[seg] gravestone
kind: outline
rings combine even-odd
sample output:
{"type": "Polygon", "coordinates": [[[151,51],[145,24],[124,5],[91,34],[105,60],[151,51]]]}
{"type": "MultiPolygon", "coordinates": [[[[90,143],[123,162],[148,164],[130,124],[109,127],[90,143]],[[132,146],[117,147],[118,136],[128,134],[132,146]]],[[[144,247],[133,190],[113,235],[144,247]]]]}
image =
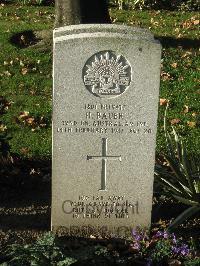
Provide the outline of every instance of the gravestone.
{"type": "Polygon", "coordinates": [[[54,78],[53,113],[53,167],[52,190],[52,230],[57,231],[63,231],[67,234],[84,236],[95,235],[113,235],[126,236],[130,234],[130,230],[136,226],[149,227],[151,220],[155,150],[160,72],[161,47],[159,43],[148,30],[119,25],[78,25],[59,28],[54,30],[54,67],[53,72],[54,78]]]}

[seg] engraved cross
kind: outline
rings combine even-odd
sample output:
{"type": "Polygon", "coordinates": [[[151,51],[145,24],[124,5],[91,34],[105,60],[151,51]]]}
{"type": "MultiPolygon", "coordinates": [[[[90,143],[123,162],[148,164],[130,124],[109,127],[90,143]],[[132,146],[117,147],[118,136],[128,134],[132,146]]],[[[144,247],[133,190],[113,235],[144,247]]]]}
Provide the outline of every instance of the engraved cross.
{"type": "Polygon", "coordinates": [[[102,155],[99,156],[95,156],[87,155],[87,160],[102,160],[101,180],[101,187],[100,191],[105,191],[106,189],[107,170],[106,172],[107,161],[108,159],[117,160],[119,160],[121,163],[121,156],[109,155],[107,155],[107,138],[102,138],[102,155]]]}

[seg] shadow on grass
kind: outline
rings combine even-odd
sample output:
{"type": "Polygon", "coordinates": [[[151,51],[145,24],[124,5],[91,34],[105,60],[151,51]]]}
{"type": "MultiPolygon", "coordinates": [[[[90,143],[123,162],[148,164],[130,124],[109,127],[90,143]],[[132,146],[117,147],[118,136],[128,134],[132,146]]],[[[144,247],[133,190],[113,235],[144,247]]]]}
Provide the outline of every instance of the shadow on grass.
{"type": "MultiPolygon", "coordinates": [[[[36,44],[42,40],[44,38],[45,40],[45,38],[50,40],[49,36],[51,36],[51,32],[50,34],[43,34],[38,31],[37,33],[33,31],[29,30],[30,31],[25,31],[14,34],[10,39],[10,42],[17,47],[22,49],[36,44]]],[[[173,47],[173,48],[182,47],[182,49],[199,48],[200,46],[200,39],[196,39],[182,38],[177,38],[166,36],[155,36],[155,38],[159,40],[164,48],[168,48],[173,47]]]]}
{"type": "MultiPolygon", "coordinates": [[[[29,230],[35,230],[36,232],[50,230],[51,188],[51,161],[43,160],[38,161],[30,160],[17,160],[15,159],[13,163],[0,162],[0,231],[9,231],[14,233],[21,230],[25,233],[29,230]]],[[[175,218],[187,208],[187,206],[173,202],[160,202],[158,198],[158,203],[153,205],[152,216],[152,223],[157,224],[159,220],[168,221],[175,218]]],[[[198,224],[192,219],[189,225],[176,231],[181,234],[183,233],[189,236],[199,233],[200,235],[200,225],[198,224]]],[[[200,218],[199,214],[196,219],[200,218]]]]}
{"type": "Polygon", "coordinates": [[[21,1],[17,0],[19,1],[15,0],[1,0],[2,5],[3,4],[10,5],[27,6],[37,6],[35,7],[40,6],[54,6],[55,2],[54,0],[47,0],[41,2],[43,3],[39,4],[35,3],[35,5],[33,0],[32,2],[34,3],[25,3],[24,5],[22,0],[21,1]]]}
{"type": "Polygon", "coordinates": [[[44,161],[20,160],[13,163],[7,164],[0,162],[0,230],[9,230],[32,229],[41,229],[50,230],[50,216],[51,194],[51,161],[44,161]]]}
{"type": "Polygon", "coordinates": [[[159,40],[164,48],[168,48],[172,47],[173,48],[182,47],[184,49],[195,48],[199,48],[200,46],[200,39],[196,39],[182,38],[178,38],[178,39],[173,37],[161,36],[155,36],[155,38],[159,40]]]}
{"type": "Polygon", "coordinates": [[[33,31],[29,30],[30,31],[25,31],[17,33],[12,36],[11,35],[10,42],[19,48],[23,49],[24,48],[28,47],[37,43],[41,40],[41,39],[37,37],[33,31]]]}

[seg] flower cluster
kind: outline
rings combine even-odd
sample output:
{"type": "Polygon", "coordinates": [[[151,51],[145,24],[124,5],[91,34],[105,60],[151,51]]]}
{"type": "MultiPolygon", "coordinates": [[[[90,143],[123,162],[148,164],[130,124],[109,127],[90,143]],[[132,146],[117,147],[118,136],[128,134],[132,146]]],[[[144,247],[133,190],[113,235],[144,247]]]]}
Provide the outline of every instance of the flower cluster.
{"type": "Polygon", "coordinates": [[[173,246],[172,248],[172,252],[177,255],[182,256],[188,256],[190,254],[190,250],[188,246],[189,245],[183,244],[179,246],[173,246]]]}
{"type": "Polygon", "coordinates": [[[137,228],[133,230],[132,229],[133,244],[131,244],[131,250],[136,251],[141,251],[145,248],[149,248],[148,247],[150,243],[150,239],[147,231],[145,230],[139,229],[141,228],[137,228]]]}
{"type": "Polygon", "coordinates": [[[171,234],[166,231],[158,231],[153,237],[153,238],[158,240],[159,239],[164,239],[170,241],[172,254],[180,256],[188,256],[190,252],[190,250],[187,244],[182,244],[179,239],[178,241],[174,233],[171,234]]]}
{"type": "Polygon", "coordinates": [[[137,228],[133,230],[132,231],[133,243],[131,243],[130,247],[130,251],[134,252],[146,257],[151,258],[153,259],[158,257],[157,253],[162,254],[162,256],[173,258],[177,258],[184,257],[188,256],[190,254],[190,250],[187,244],[183,244],[180,239],[176,238],[175,234],[170,234],[169,232],[165,231],[158,231],[151,236],[148,232],[148,231],[140,229],[141,228],[137,228]]]}

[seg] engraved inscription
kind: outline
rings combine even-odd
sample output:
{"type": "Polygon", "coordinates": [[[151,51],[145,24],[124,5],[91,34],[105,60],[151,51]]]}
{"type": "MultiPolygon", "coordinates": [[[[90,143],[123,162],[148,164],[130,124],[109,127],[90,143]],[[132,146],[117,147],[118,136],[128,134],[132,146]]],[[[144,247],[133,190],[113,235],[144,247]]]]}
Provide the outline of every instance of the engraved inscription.
{"type": "Polygon", "coordinates": [[[112,98],[121,94],[129,87],[131,80],[131,67],[129,63],[125,57],[121,55],[117,55],[112,51],[102,51],[95,54],[90,57],[86,63],[83,69],[83,80],[86,88],[94,95],[100,97],[112,98]]]}
{"type": "Polygon", "coordinates": [[[78,219],[82,218],[87,219],[97,219],[104,218],[108,219],[114,217],[120,219],[126,219],[131,216],[139,214],[139,201],[137,200],[130,202],[125,196],[111,195],[106,195],[102,196],[96,195],[79,195],[78,199],[74,201],[68,199],[63,201],[62,206],[62,211],[67,215],[71,215],[73,219],[78,219]]]}
{"type": "Polygon", "coordinates": [[[102,138],[102,155],[100,156],[93,156],[87,155],[87,160],[102,160],[102,164],[101,179],[101,187],[100,191],[105,191],[106,189],[106,168],[107,160],[110,159],[116,160],[117,158],[121,163],[121,156],[115,156],[107,155],[107,138],[102,138]]]}
{"type": "Polygon", "coordinates": [[[72,117],[66,117],[66,120],[62,120],[56,129],[58,133],[77,134],[83,133],[106,134],[128,134],[132,135],[133,134],[138,135],[149,136],[153,133],[153,129],[151,123],[142,119],[140,120],[130,120],[129,110],[129,106],[125,105],[117,104],[106,104],[98,103],[94,104],[90,103],[87,103],[82,106],[81,114],[79,119],[75,121],[72,117]]]}

